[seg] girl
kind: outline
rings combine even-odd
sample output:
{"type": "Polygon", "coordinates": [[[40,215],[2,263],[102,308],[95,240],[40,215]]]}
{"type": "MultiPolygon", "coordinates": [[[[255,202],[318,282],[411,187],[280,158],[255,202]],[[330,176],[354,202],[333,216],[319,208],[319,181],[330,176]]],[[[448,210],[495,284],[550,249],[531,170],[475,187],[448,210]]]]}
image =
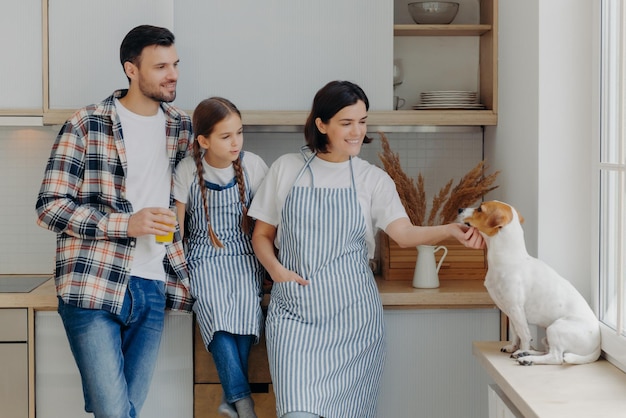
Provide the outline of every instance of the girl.
{"type": "Polygon", "coordinates": [[[187,258],[191,281],[191,293],[196,301],[193,307],[205,346],[211,352],[224,392],[218,411],[224,416],[241,418],[256,417],[254,410],[248,378],[248,359],[251,346],[259,340],[263,318],[261,307],[263,269],[254,255],[251,240],[253,224],[247,213],[250,202],[267,171],[267,166],[261,158],[251,153],[242,151],[243,139],[241,115],[236,106],[224,98],[215,97],[201,101],[194,111],[192,121],[196,140],[193,144],[192,155],[183,160],[176,169],[174,194],[181,231],[186,237],[188,251],[187,258]]]}
{"type": "Polygon", "coordinates": [[[368,262],[374,252],[374,233],[378,227],[403,247],[432,244],[452,236],[468,246],[481,247],[483,243],[479,233],[460,224],[425,227],[411,225],[398,195],[393,180],[382,170],[357,157],[363,143],[372,141],[366,136],[368,100],[361,87],[346,81],[333,81],[316,94],[304,131],[306,144],[301,153],[282,156],[273,164],[250,209],[249,215],[257,220],[253,238],[254,250],[274,281],[266,324],[266,335],[269,361],[279,417],[369,418],[374,416],[384,357],[383,311],[376,284],[368,262]],[[278,247],[278,257],[274,250],[275,241],[278,247]]]}

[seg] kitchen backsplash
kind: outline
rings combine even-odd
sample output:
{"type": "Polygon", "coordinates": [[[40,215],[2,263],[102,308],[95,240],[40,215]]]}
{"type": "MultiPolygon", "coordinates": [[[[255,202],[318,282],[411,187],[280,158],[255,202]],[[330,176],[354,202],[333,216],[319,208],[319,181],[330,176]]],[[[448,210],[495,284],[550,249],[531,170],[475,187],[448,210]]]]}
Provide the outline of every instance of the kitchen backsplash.
{"type": "MultiPolygon", "coordinates": [[[[53,272],[54,260],[55,234],[36,225],[35,202],[49,152],[60,126],[40,127],[0,127],[0,192],[3,202],[0,206],[0,225],[4,238],[0,242],[0,274],[45,274],[53,272]]],[[[466,132],[454,130],[442,132],[424,132],[387,133],[392,150],[399,154],[402,167],[407,174],[416,178],[420,171],[424,176],[427,199],[431,200],[434,194],[452,177],[456,181],[480,161],[483,154],[482,132],[471,128],[466,132]]],[[[273,160],[284,153],[297,152],[304,143],[303,134],[298,132],[245,132],[244,149],[259,155],[270,165],[273,160]]],[[[375,138],[372,143],[364,145],[360,157],[382,167],[378,154],[381,150],[378,134],[370,133],[375,138]]]]}

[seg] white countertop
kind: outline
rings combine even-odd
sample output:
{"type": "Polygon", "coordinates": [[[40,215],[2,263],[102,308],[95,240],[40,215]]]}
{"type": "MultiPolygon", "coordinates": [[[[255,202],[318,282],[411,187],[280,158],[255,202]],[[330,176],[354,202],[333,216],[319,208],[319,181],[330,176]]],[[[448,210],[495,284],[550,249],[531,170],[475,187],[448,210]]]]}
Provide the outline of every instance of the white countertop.
{"type": "Polygon", "coordinates": [[[626,375],[603,358],[591,364],[579,365],[543,365],[521,366],[506,353],[500,352],[500,348],[507,343],[499,342],[474,342],[473,353],[483,367],[499,387],[526,418],[611,418],[626,417],[626,375]]]}

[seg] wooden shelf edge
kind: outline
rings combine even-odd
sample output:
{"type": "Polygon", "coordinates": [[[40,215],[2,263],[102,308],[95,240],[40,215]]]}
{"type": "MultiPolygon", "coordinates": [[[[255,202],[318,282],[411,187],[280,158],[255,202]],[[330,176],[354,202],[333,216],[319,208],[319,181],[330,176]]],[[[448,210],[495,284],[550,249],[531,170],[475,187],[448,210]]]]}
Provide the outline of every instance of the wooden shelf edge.
{"type": "Polygon", "coordinates": [[[31,109],[0,109],[0,116],[7,117],[41,117],[43,114],[43,110],[39,108],[35,108],[31,109]]]}
{"type": "Polygon", "coordinates": [[[492,30],[492,25],[485,24],[473,25],[442,25],[400,24],[398,25],[394,25],[394,36],[480,36],[492,30]]]}
{"type": "MultiPolygon", "coordinates": [[[[497,122],[497,114],[491,110],[401,110],[397,111],[387,110],[380,111],[370,111],[368,117],[368,125],[397,126],[424,125],[429,126],[495,126],[497,122]]],[[[309,111],[242,111],[242,118],[245,125],[272,126],[303,126],[309,111]]],[[[63,124],[72,114],[74,110],[51,110],[44,113],[42,122],[46,125],[63,124]]],[[[190,115],[192,111],[187,111],[190,115]]]]}
{"type": "Polygon", "coordinates": [[[399,110],[397,111],[373,111],[369,112],[368,121],[368,125],[389,125],[393,126],[408,125],[454,126],[491,126],[497,124],[497,114],[491,110],[399,110]]]}

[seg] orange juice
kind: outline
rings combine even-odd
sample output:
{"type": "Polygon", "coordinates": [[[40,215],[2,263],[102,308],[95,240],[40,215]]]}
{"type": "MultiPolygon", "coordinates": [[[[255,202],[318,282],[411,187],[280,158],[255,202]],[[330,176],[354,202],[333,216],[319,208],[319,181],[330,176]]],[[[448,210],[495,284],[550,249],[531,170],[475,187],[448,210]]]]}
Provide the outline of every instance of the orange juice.
{"type": "MultiPolygon", "coordinates": [[[[156,243],[161,244],[168,243],[172,243],[173,241],[173,237],[174,233],[173,232],[169,232],[164,235],[155,235],[155,239],[156,243]]],[[[165,224],[173,227],[176,225],[172,224],[165,224]]]]}

